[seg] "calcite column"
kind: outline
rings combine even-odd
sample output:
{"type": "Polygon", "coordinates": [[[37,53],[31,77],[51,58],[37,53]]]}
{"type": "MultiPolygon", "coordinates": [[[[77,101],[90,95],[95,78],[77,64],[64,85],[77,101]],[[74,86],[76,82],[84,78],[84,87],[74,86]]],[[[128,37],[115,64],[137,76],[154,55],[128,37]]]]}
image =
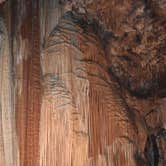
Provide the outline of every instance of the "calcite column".
{"type": "Polygon", "coordinates": [[[16,156],[16,155],[14,145],[15,139],[14,141],[15,131],[14,119],[13,90],[13,84],[12,73],[12,64],[10,51],[9,46],[9,39],[7,29],[5,24],[3,18],[0,18],[0,165],[3,166],[14,166],[16,162],[15,158],[13,157],[16,156]]]}
{"type": "Polygon", "coordinates": [[[17,137],[19,145],[19,162],[20,160],[19,166],[37,166],[39,163],[39,131],[40,115],[41,93],[41,78],[40,55],[40,39],[39,4],[39,0],[31,0],[27,1],[15,2],[16,7],[13,16],[12,14],[13,25],[13,29],[15,26],[14,33],[14,49],[15,71],[16,75],[15,78],[16,94],[15,98],[16,98],[15,104],[16,108],[16,123],[17,137]]]}
{"type": "Polygon", "coordinates": [[[43,87],[41,116],[40,127],[40,166],[66,166],[70,165],[77,166],[93,166],[119,165],[128,166],[135,165],[135,158],[137,142],[136,129],[130,115],[130,111],[127,107],[123,99],[121,98],[113,78],[108,75],[108,65],[98,36],[94,33],[93,24],[89,24],[82,18],[78,15],[76,15],[71,12],[67,12],[63,17],[55,28],[50,34],[46,41],[42,55],[42,69],[43,87]]]}

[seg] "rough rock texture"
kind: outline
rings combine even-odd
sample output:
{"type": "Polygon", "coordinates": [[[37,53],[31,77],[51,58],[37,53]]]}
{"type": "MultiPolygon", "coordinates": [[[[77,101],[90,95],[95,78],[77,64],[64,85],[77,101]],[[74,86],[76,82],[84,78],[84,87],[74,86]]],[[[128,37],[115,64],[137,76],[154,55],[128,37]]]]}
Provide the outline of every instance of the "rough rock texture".
{"type": "MultiPolygon", "coordinates": [[[[92,25],[94,34],[99,38],[104,55],[108,63],[107,69],[110,75],[114,77],[119,85],[121,95],[129,107],[133,112],[134,119],[138,129],[138,135],[140,143],[141,154],[145,152],[144,156],[149,164],[153,164],[153,159],[155,164],[159,162],[161,165],[165,163],[163,157],[165,149],[163,143],[162,147],[158,145],[153,148],[149,148],[159,141],[158,132],[163,131],[162,129],[165,128],[165,110],[164,106],[165,100],[165,87],[166,79],[165,81],[166,71],[165,46],[166,42],[165,27],[165,1],[136,1],[132,0],[126,1],[79,1],[75,1],[60,1],[63,7],[63,12],[72,10],[76,13],[79,13],[86,21],[88,25],[92,25]],[[152,152],[156,151],[160,147],[160,155],[151,156],[152,152]],[[155,141],[149,141],[153,135],[155,135],[155,141]],[[149,154],[145,155],[148,147],[149,154]],[[163,156],[161,153],[162,150],[163,156]]],[[[81,23],[86,27],[86,22],[81,23]]],[[[161,139],[165,136],[160,135],[161,139]]]]}
{"type": "Polygon", "coordinates": [[[78,165],[82,166],[89,165],[115,165],[113,164],[124,165],[135,164],[134,156],[137,150],[136,129],[132,118],[130,114],[130,111],[121,97],[116,87],[116,83],[109,75],[108,70],[108,65],[102,50],[102,46],[98,37],[94,34],[92,25],[88,25],[84,19],[80,18],[72,13],[66,13],[49,37],[46,43],[42,57],[42,65],[44,90],[41,114],[41,128],[40,132],[41,136],[40,150],[42,162],[39,164],[43,166],[50,165],[78,165]]]}
{"type": "Polygon", "coordinates": [[[39,1],[22,1],[22,3],[18,3],[16,7],[16,11],[12,11],[16,14],[11,17],[15,21],[13,27],[17,21],[18,25],[15,26],[15,31],[13,36],[16,42],[13,48],[15,52],[14,58],[15,72],[16,75],[15,80],[15,88],[16,86],[15,95],[15,105],[16,109],[15,114],[17,137],[19,145],[19,156],[20,166],[35,166],[39,165],[39,130],[40,120],[41,98],[41,77],[40,54],[40,33],[39,10],[39,1]],[[25,7],[22,12],[21,8],[25,7]],[[19,8],[21,12],[18,12],[19,8]]]}
{"type": "Polygon", "coordinates": [[[46,0],[12,0],[0,3],[0,112],[0,166],[108,166],[166,166],[166,161],[166,62],[166,0],[160,0],[46,0]]]}
{"type": "Polygon", "coordinates": [[[15,159],[14,161],[15,156],[17,156],[16,149],[16,144],[14,140],[15,134],[14,113],[13,96],[12,98],[13,93],[13,89],[12,70],[12,66],[10,53],[9,48],[9,40],[7,30],[5,26],[4,20],[0,17],[0,165],[5,166],[12,166],[17,163],[15,159]]]}
{"type": "MultiPolygon", "coordinates": [[[[166,26],[165,22],[166,16],[165,12],[166,4],[165,0],[158,1],[154,0],[141,1],[133,0],[115,0],[85,1],[74,0],[76,1],[72,1],[71,5],[74,10],[86,16],[89,21],[96,20],[100,24],[99,35],[101,36],[104,47],[108,58],[110,62],[110,70],[118,79],[122,83],[132,92],[136,95],[147,95],[159,89],[164,89],[166,81],[164,77],[166,71],[165,48],[166,36],[165,32],[166,26]]],[[[66,6],[70,6],[68,4],[66,1],[66,6]]]]}
{"type": "Polygon", "coordinates": [[[11,92],[10,81],[8,78],[10,74],[10,69],[9,52],[7,52],[8,42],[6,36],[5,38],[6,31],[3,20],[1,18],[0,23],[0,27],[1,31],[0,38],[0,52],[1,50],[0,58],[0,62],[1,66],[0,71],[1,76],[0,83],[1,90],[0,101],[0,107],[1,113],[0,117],[1,121],[0,126],[0,138],[1,138],[0,142],[1,146],[0,151],[0,161],[1,165],[4,165],[6,161],[7,163],[5,164],[11,165],[13,161],[12,158],[12,153],[11,155],[12,149],[8,147],[11,145],[11,137],[12,139],[11,132],[12,134],[11,125],[11,101],[11,92]],[[5,119],[9,119],[9,123],[5,121],[7,120],[5,119]],[[9,155],[9,158],[6,156],[9,155]],[[9,98],[9,101],[5,101],[8,100],[9,98]],[[3,141],[4,139],[4,143],[3,141]]]}

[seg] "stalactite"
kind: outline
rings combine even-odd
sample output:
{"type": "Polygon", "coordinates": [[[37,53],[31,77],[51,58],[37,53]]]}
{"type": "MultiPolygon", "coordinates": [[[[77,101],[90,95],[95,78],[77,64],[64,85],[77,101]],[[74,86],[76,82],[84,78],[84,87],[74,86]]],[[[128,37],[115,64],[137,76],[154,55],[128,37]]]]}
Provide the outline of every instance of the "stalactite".
{"type": "Polygon", "coordinates": [[[14,153],[15,149],[14,148],[14,130],[15,132],[14,123],[14,108],[13,110],[14,105],[12,96],[13,89],[12,91],[13,86],[13,82],[11,73],[12,71],[10,50],[9,49],[9,40],[6,26],[4,22],[3,18],[0,18],[0,165],[4,166],[2,165],[12,166],[15,164],[14,153]]]}
{"type": "Polygon", "coordinates": [[[166,116],[165,112],[166,82],[166,60],[165,56],[166,40],[165,30],[166,12],[166,0],[46,0],[7,0],[0,0],[0,166],[116,166],[164,166],[166,162],[166,153],[165,149],[166,143],[166,116]]]}

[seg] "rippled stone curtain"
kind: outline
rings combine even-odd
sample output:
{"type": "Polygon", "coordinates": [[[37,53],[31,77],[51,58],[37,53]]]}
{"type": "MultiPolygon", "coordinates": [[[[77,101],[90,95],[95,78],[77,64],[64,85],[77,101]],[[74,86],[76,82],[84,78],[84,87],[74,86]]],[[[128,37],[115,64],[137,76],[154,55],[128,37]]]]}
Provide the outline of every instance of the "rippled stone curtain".
{"type": "Polygon", "coordinates": [[[0,1],[0,166],[140,166],[164,166],[166,162],[166,97],[166,30],[166,4],[165,0],[94,0],[13,0],[5,1],[0,1]]]}

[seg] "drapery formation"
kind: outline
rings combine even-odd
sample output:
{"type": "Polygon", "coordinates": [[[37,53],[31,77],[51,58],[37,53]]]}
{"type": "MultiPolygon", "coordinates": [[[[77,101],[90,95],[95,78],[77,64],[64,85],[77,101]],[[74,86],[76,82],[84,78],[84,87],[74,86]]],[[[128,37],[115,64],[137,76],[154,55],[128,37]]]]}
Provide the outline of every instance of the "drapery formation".
{"type": "Polygon", "coordinates": [[[165,87],[166,79],[166,56],[165,12],[166,4],[164,0],[158,1],[154,0],[142,1],[130,0],[120,1],[112,0],[88,1],[76,0],[70,1],[66,0],[54,1],[34,0],[24,1],[13,0],[0,2],[0,108],[0,165],[5,166],[108,166],[128,166],[145,165],[164,166],[166,162],[166,153],[165,149],[166,141],[166,116],[165,112],[166,104],[166,91],[165,87]]]}

